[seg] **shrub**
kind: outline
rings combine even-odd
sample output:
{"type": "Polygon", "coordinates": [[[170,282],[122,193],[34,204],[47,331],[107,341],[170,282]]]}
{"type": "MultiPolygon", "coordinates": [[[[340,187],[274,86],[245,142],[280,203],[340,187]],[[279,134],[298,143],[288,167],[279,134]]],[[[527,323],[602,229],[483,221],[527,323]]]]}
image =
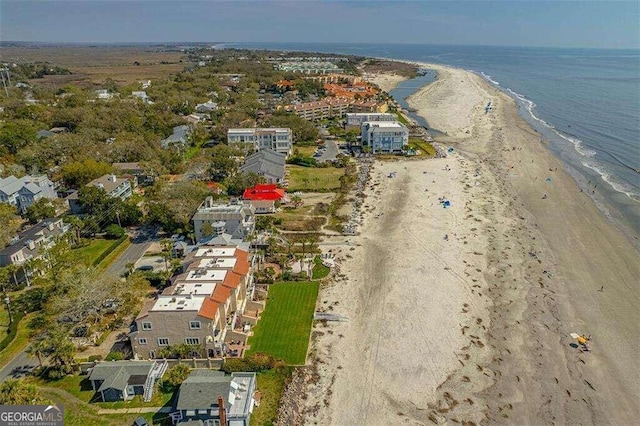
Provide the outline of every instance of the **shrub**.
{"type": "Polygon", "coordinates": [[[88,357],[88,362],[99,361],[103,359],[102,355],[93,355],[88,357]]]}
{"type": "Polygon", "coordinates": [[[184,380],[189,376],[191,369],[188,365],[184,364],[178,364],[173,367],[169,369],[163,377],[162,381],[162,385],[163,391],[167,392],[171,392],[181,385],[184,380]]]}
{"type": "Polygon", "coordinates": [[[111,224],[105,229],[106,237],[106,238],[111,239],[118,239],[123,237],[126,233],[124,228],[115,224],[111,224]]]}
{"type": "Polygon", "coordinates": [[[284,365],[283,361],[276,360],[273,356],[262,353],[254,353],[243,359],[233,358],[225,359],[222,369],[225,373],[240,372],[260,372],[284,365]]]}
{"type": "Polygon", "coordinates": [[[113,361],[124,360],[124,355],[122,352],[118,351],[112,351],[106,356],[105,360],[108,361],[113,361]]]}

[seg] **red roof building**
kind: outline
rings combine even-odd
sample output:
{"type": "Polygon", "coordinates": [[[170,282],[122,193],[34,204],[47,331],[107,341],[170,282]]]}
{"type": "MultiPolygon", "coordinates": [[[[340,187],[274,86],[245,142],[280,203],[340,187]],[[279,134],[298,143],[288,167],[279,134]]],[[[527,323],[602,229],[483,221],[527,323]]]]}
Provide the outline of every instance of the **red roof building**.
{"type": "Polygon", "coordinates": [[[244,191],[243,198],[246,200],[250,200],[251,204],[255,207],[255,213],[275,213],[275,201],[283,201],[285,198],[285,193],[284,189],[278,187],[274,184],[257,184],[255,187],[248,188],[244,191]]]}

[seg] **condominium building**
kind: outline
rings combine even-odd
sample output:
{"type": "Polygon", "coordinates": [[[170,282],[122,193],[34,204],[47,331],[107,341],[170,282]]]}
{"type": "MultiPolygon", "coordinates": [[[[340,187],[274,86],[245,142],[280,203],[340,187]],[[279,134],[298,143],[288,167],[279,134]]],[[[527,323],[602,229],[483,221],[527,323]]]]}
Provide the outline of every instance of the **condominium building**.
{"type": "Polygon", "coordinates": [[[291,129],[287,128],[236,128],[234,129],[229,129],[227,133],[227,141],[229,144],[234,143],[239,143],[252,144],[255,149],[259,150],[268,148],[286,155],[290,154],[292,146],[292,134],[291,129]]]}
{"type": "Polygon", "coordinates": [[[409,131],[403,124],[396,122],[378,121],[372,122],[363,122],[361,129],[361,140],[363,147],[370,147],[373,153],[400,153],[408,145],[409,131]]]}
{"type": "Polygon", "coordinates": [[[354,126],[361,127],[363,122],[383,121],[388,122],[393,121],[397,121],[397,115],[390,113],[347,113],[346,116],[346,126],[354,126]]]}
{"type": "Polygon", "coordinates": [[[263,310],[265,304],[250,300],[253,293],[253,278],[251,272],[251,260],[248,252],[233,246],[215,246],[203,245],[187,255],[185,261],[186,271],[175,278],[171,286],[166,289],[155,300],[150,302],[136,318],[134,330],[130,335],[133,350],[136,358],[155,358],[163,348],[185,344],[191,347],[191,357],[213,357],[222,356],[225,352],[225,342],[234,341],[246,342],[250,327],[256,323],[259,312],[263,310]],[[248,314],[244,315],[246,309],[248,314]]]}

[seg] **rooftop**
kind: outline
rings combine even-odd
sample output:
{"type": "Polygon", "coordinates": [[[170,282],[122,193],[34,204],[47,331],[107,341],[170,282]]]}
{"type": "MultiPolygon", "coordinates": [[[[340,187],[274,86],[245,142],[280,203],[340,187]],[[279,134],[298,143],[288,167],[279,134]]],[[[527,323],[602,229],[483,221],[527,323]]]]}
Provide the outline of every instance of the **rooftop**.
{"type": "Polygon", "coordinates": [[[402,129],[406,129],[406,127],[402,124],[396,121],[369,121],[371,122],[367,122],[363,123],[366,125],[367,124],[371,127],[387,128],[402,129]]]}
{"type": "Polygon", "coordinates": [[[189,271],[185,280],[190,281],[223,281],[226,274],[226,270],[220,269],[209,269],[200,268],[189,271]]]}
{"type": "Polygon", "coordinates": [[[151,310],[154,311],[196,311],[200,310],[205,298],[199,296],[193,297],[189,295],[181,296],[168,296],[160,295],[151,310]]]}
{"type": "Polygon", "coordinates": [[[164,294],[171,295],[185,295],[189,294],[195,296],[211,296],[213,293],[217,283],[195,283],[179,282],[172,286],[167,288],[164,294]]]}
{"type": "Polygon", "coordinates": [[[232,257],[224,257],[222,258],[207,258],[201,259],[198,265],[198,268],[222,268],[229,269],[234,267],[236,263],[237,259],[232,257]]]}
{"type": "Polygon", "coordinates": [[[231,257],[235,255],[236,249],[235,247],[209,247],[203,246],[196,251],[195,257],[231,257]]]}

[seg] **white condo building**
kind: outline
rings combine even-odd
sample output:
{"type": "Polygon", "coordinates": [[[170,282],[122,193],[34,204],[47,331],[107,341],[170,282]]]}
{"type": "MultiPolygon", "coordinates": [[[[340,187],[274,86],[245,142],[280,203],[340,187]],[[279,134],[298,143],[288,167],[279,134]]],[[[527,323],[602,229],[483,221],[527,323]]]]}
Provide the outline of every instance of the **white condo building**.
{"type": "Polygon", "coordinates": [[[365,122],[383,121],[387,122],[392,121],[397,121],[397,115],[390,113],[346,113],[346,126],[355,126],[360,127],[365,122]]]}
{"type": "Polygon", "coordinates": [[[236,128],[234,129],[229,129],[227,133],[227,141],[229,144],[234,143],[243,143],[252,144],[257,151],[268,148],[286,155],[290,154],[292,147],[292,134],[291,129],[287,128],[236,128]]]}
{"type": "Polygon", "coordinates": [[[361,141],[363,147],[370,147],[372,153],[400,153],[408,145],[409,137],[409,130],[403,124],[396,122],[378,121],[372,122],[363,122],[361,129],[361,141]]]}

